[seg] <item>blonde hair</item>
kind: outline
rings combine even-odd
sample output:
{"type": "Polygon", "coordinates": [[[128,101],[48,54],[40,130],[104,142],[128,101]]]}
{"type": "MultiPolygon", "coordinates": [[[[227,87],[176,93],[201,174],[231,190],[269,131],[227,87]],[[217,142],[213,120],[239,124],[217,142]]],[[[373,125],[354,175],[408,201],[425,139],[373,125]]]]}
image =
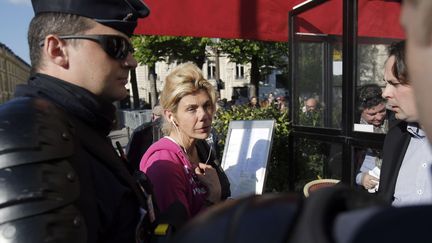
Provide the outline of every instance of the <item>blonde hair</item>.
{"type": "MultiPolygon", "coordinates": [[[[202,90],[206,92],[210,98],[211,102],[212,112],[212,116],[216,110],[216,94],[215,90],[213,86],[208,80],[204,79],[203,75],[201,71],[195,64],[188,62],[178,66],[166,77],[164,87],[161,93],[160,97],[160,104],[164,110],[168,110],[176,114],[178,107],[178,105],[181,99],[186,96],[194,93],[200,90],[202,90]]],[[[163,134],[168,136],[172,129],[172,125],[164,119],[162,127],[163,134]]]]}

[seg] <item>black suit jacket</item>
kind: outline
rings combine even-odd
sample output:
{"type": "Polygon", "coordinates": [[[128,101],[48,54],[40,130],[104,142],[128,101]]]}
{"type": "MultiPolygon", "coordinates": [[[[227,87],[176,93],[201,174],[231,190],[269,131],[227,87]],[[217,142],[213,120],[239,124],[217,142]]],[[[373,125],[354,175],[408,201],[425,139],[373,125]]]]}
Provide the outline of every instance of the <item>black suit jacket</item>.
{"type": "Polygon", "coordinates": [[[399,121],[391,127],[386,136],[384,141],[383,152],[383,158],[380,176],[380,183],[377,195],[384,199],[387,203],[391,204],[394,198],[395,187],[400,168],[403,160],[410,141],[411,136],[407,130],[407,123],[403,121],[399,121]]]}

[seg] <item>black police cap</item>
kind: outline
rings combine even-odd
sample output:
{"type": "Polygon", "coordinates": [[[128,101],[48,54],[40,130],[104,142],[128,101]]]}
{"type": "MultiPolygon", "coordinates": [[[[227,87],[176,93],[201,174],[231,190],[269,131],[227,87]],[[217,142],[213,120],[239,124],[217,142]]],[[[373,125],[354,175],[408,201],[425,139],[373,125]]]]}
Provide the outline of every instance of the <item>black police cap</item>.
{"type": "Polygon", "coordinates": [[[66,13],[78,15],[90,18],[100,23],[125,33],[126,35],[131,36],[137,24],[137,18],[143,18],[149,15],[149,8],[140,0],[32,0],[33,9],[36,15],[43,13],[52,12],[66,13]]]}

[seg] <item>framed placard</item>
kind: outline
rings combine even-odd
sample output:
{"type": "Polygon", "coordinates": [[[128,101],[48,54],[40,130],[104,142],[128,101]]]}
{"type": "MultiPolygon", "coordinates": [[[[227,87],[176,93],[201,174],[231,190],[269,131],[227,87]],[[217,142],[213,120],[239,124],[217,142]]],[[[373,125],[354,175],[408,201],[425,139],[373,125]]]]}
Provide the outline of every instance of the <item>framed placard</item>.
{"type": "Polygon", "coordinates": [[[249,120],[247,121],[232,121],[230,122],[225,144],[221,165],[229,179],[232,198],[237,198],[254,194],[262,194],[266,176],[266,167],[270,156],[275,120],[249,120]]]}

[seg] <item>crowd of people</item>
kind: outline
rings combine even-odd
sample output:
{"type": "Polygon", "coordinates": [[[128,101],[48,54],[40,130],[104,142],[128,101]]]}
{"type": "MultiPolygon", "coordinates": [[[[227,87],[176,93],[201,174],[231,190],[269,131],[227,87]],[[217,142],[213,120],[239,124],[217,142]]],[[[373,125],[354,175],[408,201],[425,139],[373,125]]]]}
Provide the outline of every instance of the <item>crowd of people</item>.
{"type": "MultiPolygon", "coordinates": [[[[432,24],[428,20],[432,11],[432,0],[408,0],[404,2],[401,21],[406,30],[408,40],[394,43],[390,46],[384,69],[385,90],[373,84],[363,86],[359,92],[359,119],[362,124],[372,125],[375,133],[386,133],[382,154],[369,149],[362,158],[362,164],[356,178],[357,184],[376,193],[370,194],[342,185],[322,190],[301,203],[292,196],[254,197],[238,200],[227,200],[230,196],[230,184],[208,139],[212,132],[212,121],[218,104],[216,91],[197,66],[191,63],[181,64],[167,76],[158,107],[154,109],[152,123],[142,126],[148,146],[133,157],[141,157],[139,164],[132,166],[113,147],[107,136],[115,123],[115,108],[112,103],[124,99],[128,93],[125,87],[129,71],[137,66],[130,38],[139,19],[149,15],[149,10],[141,0],[82,0],[68,1],[32,0],[35,15],[30,24],[28,33],[32,71],[28,83],[16,88],[15,98],[0,107],[0,116],[2,120],[0,142],[2,146],[0,155],[3,191],[0,220],[0,242],[150,242],[167,233],[169,224],[177,226],[184,225],[171,242],[198,242],[203,236],[206,242],[222,242],[228,239],[243,239],[242,235],[254,236],[261,232],[267,232],[255,238],[249,237],[247,242],[265,241],[277,236],[288,242],[429,242],[427,218],[432,212],[432,147],[429,141],[432,137],[432,120],[430,108],[432,83],[429,79],[432,71],[432,24]],[[379,168],[379,176],[370,172],[379,168]],[[245,230],[242,225],[252,227],[245,230]]],[[[260,102],[257,97],[251,97],[248,107],[255,108],[274,106],[283,111],[287,110],[287,97],[271,94],[260,102]]],[[[319,101],[312,96],[304,101],[304,114],[314,114],[319,108],[319,101]]]]}
{"type": "Polygon", "coordinates": [[[241,102],[234,94],[229,102],[226,98],[217,100],[217,108],[230,109],[234,107],[242,106],[246,106],[252,108],[264,108],[273,107],[279,110],[284,112],[288,112],[288,105],[289,97],[285,95],[281,95],[274,98],[274,94],[271,92],[265,96],[261,99],[254,95],[250,97],[248,102],[241,102]]]}

